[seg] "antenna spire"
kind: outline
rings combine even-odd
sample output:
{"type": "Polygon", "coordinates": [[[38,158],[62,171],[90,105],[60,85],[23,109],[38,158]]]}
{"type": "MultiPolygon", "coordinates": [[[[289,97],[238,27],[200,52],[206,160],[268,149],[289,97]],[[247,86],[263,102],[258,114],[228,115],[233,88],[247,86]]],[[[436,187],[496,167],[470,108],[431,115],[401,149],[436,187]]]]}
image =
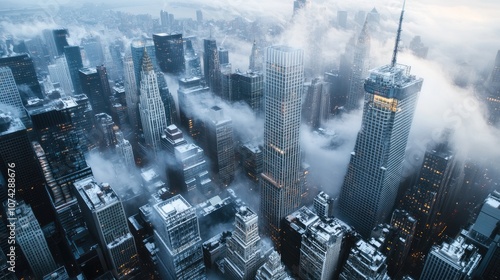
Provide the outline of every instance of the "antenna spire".
{"type": "Polygon", "coordinates": [[[397,55],[400,38],[402,29],[402,24],[406,0],[404,0],[403,5],[401,12],[397,33],[394,50],[393,49],[393,54],[391,63],[391,67],[393,67],[396,65],[397,59],[397,55]]]}

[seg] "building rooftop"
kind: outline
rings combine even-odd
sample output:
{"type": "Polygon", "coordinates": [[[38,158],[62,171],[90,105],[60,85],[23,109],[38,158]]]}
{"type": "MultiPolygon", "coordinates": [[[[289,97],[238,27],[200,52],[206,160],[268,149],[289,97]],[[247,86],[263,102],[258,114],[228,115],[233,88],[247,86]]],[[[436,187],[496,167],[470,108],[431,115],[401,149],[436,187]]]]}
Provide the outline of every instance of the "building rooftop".
{"type": "Polygon", "coordinates": [[[87,68],[82,68],[78,70],[86,75],[95,74],[97,73],[97,71],[95,67],[94,67],[91,67],[87,68]]]}
{"type": "Polygon", "coordinates": [[[141,169],[141,176],[143,180],[147,183],[151,182],[155,179],[159,177],[159,176],[156,171],[155,171],[153,167],[148,167],[150,168],[145,168],[141,169]]]}
{"type": "Polygon", "coordinates": [[[167,200],[154,205],[154,207],[163,219],[165,219],[173,215],[184,212],[190,209],[192,209],[191,205],[181,196],[177,195],[167,200]]]}
{"type": "Polygon", "coordinates": [[[146,39],[134,39],[131,44],[131,47],[134,48],[143,48],[149,46],[154,46],[154,42],[152,39],[148,38],[146,39]]]}
{"type": "Polygon", "coordinates": [[[231,198],[229,197],[222,199],[217,195],[209,199],[208,200],[197,205],[196,206],[198,216],[206,216],[217,210],[230,203],[231,203],[231,198]]]}
{"type": "Polygon", "coordinates": [[[54,110],[63,110],[75,107],[82,101],[88,100],[88,97],[84,94],[73,96],[67,96],[52,100],[42,100],[38,102],[31,106],[26,106],[26,111],[27,109],[29,115],[35,115],[47,112],[54,110]]]}
{"type": "Polygon", "coordinates": [[[314,223],[319,220],[319,218],[313,211],[308,208],[304,206],[303,207],[289,215],[285,218],[291,225],[296,230],[303,233],[306,229],[308,227],[314,223]]]}
{"type": "Polygon", "coordinates": [[[247,149],[253,153],[257,153],[262,152],[262,151],[259,146],[260,145],[258,145],[251,143],[247,143],[242,146],[247,149]]]}
{"type": "Polygon", "coordinates": [[[420,91],[423,81],[421,78],[417,78],[410,74],[410,66],[397,64],[393,67],[390,65],[385,65],[371,70],[368,78],[366,78],[364,87],[367,92],[389,98],[395,98],[400,99],[409,94],[413,94],[420,91]]]}
{"type": "Polygon", "coordinates": [[[88,177],[75,182],[74,185],[77,190],[81,195],[87,205],[91,210],[95,211],[114,203],[119,201],[118,197],[114,191],[113,191],[108,183],[97,184],[94,177],[88,177]]]}

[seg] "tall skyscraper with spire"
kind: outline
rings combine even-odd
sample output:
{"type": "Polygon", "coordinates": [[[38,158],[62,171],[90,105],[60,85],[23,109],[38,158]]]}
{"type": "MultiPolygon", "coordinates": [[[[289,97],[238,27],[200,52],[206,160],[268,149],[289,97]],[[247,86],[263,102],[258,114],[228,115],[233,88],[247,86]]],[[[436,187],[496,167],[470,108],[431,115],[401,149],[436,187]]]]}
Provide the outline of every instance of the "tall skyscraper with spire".
{"type": "Polygon", "coordinates": [[[261,183],[261,217],[265,232],[270,235],[275,245],[279,248],[280,232],[280,225],[283,218],[299,207],[301,200],[301,188],[299,183],[300,177],[299,173],[301,160],[300,153],[300,141],[299,137],[301,114],[301,103],[304,75],[303,51],[285,46],[273,46],[266,49],[265,74],[266,78],[265,89],[265,115],[263,161],[263,170],[261,183]]]}
{"type": "Polygon", "coordinates": [[[369,235],[374,226],[385,221],[391,212],[399,186],[407,141],[419,93],[423,82],[421,78],[410,75],[410,67],[396,63],[397,53],[404,11],[403,4],[393,57],[390,65],[382,66],[372,70],[364,85],[365,95],[361,130],[359,132],[340,194],[339,209],[342,217],[365,237],[369,235]]]}
{"type": "Polygon", "coordinates": [[[357,109],[362,98],[363,98],[364,92],[363,83],[368,74],[369,66],[370,38],[367,26],[368,22],[366,20],[359,35],[354,51],[354,56],[352,68],[352,72],[350,81],[350,85],[349,94],[347,100],[346,109],[349,110],[357,109]]]}
{"type": "Polygon", "coordinates": [[[146,50],[143,55],[140,88],[140,101],[139,108],[142,126],[146,145],[156,154],[160,149],[161,145],[160,141],[163,130],[167,127],[167,123],[164,106],[160,94],[156,74],[151,60],[146,50]]]}

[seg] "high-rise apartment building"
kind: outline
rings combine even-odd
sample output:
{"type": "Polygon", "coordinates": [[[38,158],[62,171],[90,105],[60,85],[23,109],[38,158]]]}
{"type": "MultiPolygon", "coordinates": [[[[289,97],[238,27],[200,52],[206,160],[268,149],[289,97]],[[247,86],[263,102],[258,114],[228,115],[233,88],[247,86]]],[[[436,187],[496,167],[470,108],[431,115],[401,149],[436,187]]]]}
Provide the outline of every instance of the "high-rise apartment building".
{"type": "Polygon", "coordinates": [[[443,242],[441,246],[433,246],[426,259],[423,271],[419,279],[424,280],[447,279],[472,279],[472,276],[481,259],[481,255],[477,253],[477,248],[471,244],[468,244],[461,235],[450,243],[443,242]]]}
{"type": "Polygon", "coordinates": [[[154,236],[158,250],[157,255],[157,266],[162,279],[177,279],[182,280],[201,279],[205,279],[205,266],[203,262],[203,254],[198,222],[195,209],[180,195],[177,195],[153,206],[154,212],[157,217],[154,232],[154,236]]]}
{"type": "Polygon", "coordinates": [[[303,64],[303,51],[285,46],[271,46],[266,51],[265,74],[266,78],[265,89],[265,117],[263,155],[263,173],[260,181],[261,195],[261,217],[265,232],[270,235],[275,245],[279,248],[280,238],[280,228],[282,220],[289,214],[300,206],[301,200],[301,188],[299,182],[301,163],[299,134],[301,117],[301,99],[303,88],[304,71],[303,64]]]}
{"type": "Polygon", "coordinates": [[[182,34],[174,34],[158,33],[153,35],[153,39],[156,53],[156,57],[159,66],[162,72],[166,73],[175,74],[180,74],[185,71],[184,50],[184,46],[182,34]]]}
{"type": "Polygon", "coordinates": [[[210,108],[208,120],[205,122],[206,134],[206,151],[211,161],[212,171],[216,180],[224,185],[227,185],[234,179],[235,165],[234,138],[233,133],[233,124],[231,118],[224,115],[223,109],[217,106],[214,106],[210,108]]]}
{"type": "Polygon", "coordinates": [[[56,269],[57,267],[47,243],[42,230],[30,206],[24,203],[24,201],[19,201],[14,212],[6,211],[10,214],[10,218],[15,219],[15,238],[17,243],[21,249],[23,254],[26,258],[30,266],[32,271],[36,278],[40,278],[56,269]]]}
{"type": "Polygon", "coordinates": [[[150,58],[148,52],[144,52],[144,56],[142,60],[142,65],[140,95],[139,112],[140,110],[141,121],[146,145],[153,151],[155,155],[159,152],[161,146],[160,141],[163,130],[167,127],[167,121],[165,113],[164,103],[162,101],[157,80],[157,76],[150,58]]]}
{"type": "Polygon", "coordinates": [[[138,267],[138,257],[134,239],[129,230],[126,215],[122,203],[117,195],[108,183],[98,184],[92,176],[79,180],[74,183],[75,192],[82,209],[87,226],[92,234],[97,237],[104,251],[107,263],[114,276],[120,279],[126,279],[135,273],[138,267]]]}
{"type": "MultiPolygon", "coordinates": [[[[396,64],[397,49],[400,37],[400,29],[399,27],[394,54],[391,64],[379,67],[372,70],[364,85],[365,95],[361,129],[358,134],[355,145],[340,194],[339,205],[340,214],[344,219],[364,236],[368,237],[374,226],[385,221],[390,215],[398,191],[407,142],[419,93],[423,80],[410,74],[410,66],[396,64]]],[[[400,20],[400,27],[403,17],[403,10],[400,20]]]]}
{"type": "Polygon", "coordinates": [[[264,260],[262,256],[263,252],[261,252],[260,239],[258,231],[258,218],[257,214],[246,206],[242,206],[236,214],[235,223],[234,222],[235,228],[231,236],[227,241],[227,255],[225,259],[224,268],[225,274],[228,279],[239,279],[243,280],[250,279],[254,279],[257,270],[262,264],[264,260]]]}

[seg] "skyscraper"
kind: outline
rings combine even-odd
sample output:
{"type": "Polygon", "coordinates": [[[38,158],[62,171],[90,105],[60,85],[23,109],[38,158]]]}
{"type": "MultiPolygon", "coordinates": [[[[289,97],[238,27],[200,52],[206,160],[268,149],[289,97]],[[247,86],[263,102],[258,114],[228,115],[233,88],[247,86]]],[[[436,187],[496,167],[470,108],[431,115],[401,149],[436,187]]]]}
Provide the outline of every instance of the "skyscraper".
{"type": "Polygon", "coordinates": [[[184,60],[184,45],[183,41],[182,34],[174,34],[159,33],[153,34],[153,38],[156,54],[156,59],[158,60],[158,64],[162,72],[166,73],[175,74],[179,74],[183,73],[185,69],[184,60]]]}
{"type": "Polygon", "coordinates": [[[263,63],[262,56],[260,49],[257,45],[256,41],[254,41],[252,47],[251,54],[249,58],[249,67],[250,71],[261,71],[263,67],[263,63]]]}
{"type": "Polygon", "coordinates": [[[486,103],[488,107],[489,113],[489,117],[488,122],[495,125],[500,121],[500,49],[496,56],[494,66],[490,74],[486,83],[486,103]]]}
{"type": "Polygon", "coordinates": [[[281,257],[277,252],[273,250],[268,259],[257,271],[255,279],[258,280],[290,280],[292,279],[285,270],[285,267],[281,261],[281,257]]]}
{"type": "Polygon", "coordinates": [[[125,279],[136,271],[138,265],[137,261],[138,257],[134,239],[129,230],[125,213],[122,203],[115,192],[108,183],[103,183],[99,185],[92,176],[74,182],[74,186],[78,200],[82,208],[85,220],[89,228],[90,232],[97,236],[104,251],[107,262],[115,277],[119,279],[125,279]]]}
{"type": "Polygon", "coordinates": [[[258,231],[258,218],[257,214],[247,207],[242,205],[236,214],[235,223],[234,222],[235,228],[231,236],[227,241],[227,255],[225,259],[224,267],[225,275],[230,279],[238,279],[243,280],[250,279],[254,279],[257,270],[262,264],[264,260],[261,256],[264,252],[261,252],[260,242],[260,237],[258,231]]]}
{"type": "Polygon", "coordinates": [[[124,57],[124,80],[126,99],[129,121],[131,126],[133,130],[137,132],[140,124],[140,120],[138,108],[139,98],[138,90],[134,68],[134,63],[131,55],[129,54],[124,57]]]}
{"type": "Polygon", "coordinates": [[[364,84],[365,96],[361,129],[358,134],[355,145],[340,194],[339,207],[341,216],[365,237],[369,235],[374,226],[385,221],[390,214],[398,191],[407,141],[419,93],[423,80],[410,75],[410,67],[396,63],[397,50],[404,10],[403,8],[393,58],[391,64],[373,69],[364,84]]]}
{"type": "Polygon", "coordinates": [[[383,280],[390,280],[387,274],[386,256],[379,252],[372,244],[368,243],[363,240],[359,240],[352,249],[339,277],[342,280],[360,280],[364,279],[383,280]]]}
{"type": "Polygon", "coordinates": [[[70,74],[66,60],[65,56],[61,56],[54,60],[54,64],[48,65],[48,69],[50,77],[50,79],[53,83],[58,82],[60,86],[66,95],[71,95],[73,90],[73,86],[70,74]]]}
{"type": "Polygon", "coordinates": [[[30,204],[40,223],[44,225],[53,220],[53,216],[52,212],[47,210],[50,204],[44,185],[45,185],[43,175],[35,159],[35,157],[26,128],[19,118],[15,118],[0,111],[0,172],[2,172],[3,178],[9,178],[8,173],[9,164],[15,163],[16,177],[16,199],[21,199],[30,204]]]}
{"type": "Polygon", "coordinates": [[[24,104],[27,104],[27,99],[35,97],[43,99],[42,88],[40,87],[33,62],[32,58],[27,54],[12,55],[14,56],[4,57],[0,57],[0,67],[8,67],[11,69],[13,76],[22,98],[24,104]]]}
{"type": "Polygon", "coordinates": [[[364,95],[363,81],[367,77],[369,68],[370,42],[370,37],[368,33],[367,22],[366,20],[358,37],[354,51],[354,58],[352,66],[352,71],[350,83],[349,93],[346,106],[346,109],[349,110],[357,109],[359,106],[359,104],[364,95]]]}
{"type": "Polygon", "coordinates": [[[344,236],[347,232],[347,227],[344,223],[337,219],[333,219],[332,221],[326,222],[319,221],[306,229],[306,232],[302,240],[300,251],[300,260],[299,273],[300,279],[310,279],[327,280],[333,278],[337,269],[339,262],[342,244],[344,239],[344,236]]]}
{"type": "Polygon", "coordinates": [[[175,105],[172,97],[169,91],[165,78],[158,65],[154,43],[152,39],[143,39],[139,40],[133,40],[131,44],[131,53],[134,66],[135,78],[136,84],[139,91],[141,86],[142,69],[144,53],[147,52],[152,64],[154,70],[157,76],[156,80],[158,84],[158,87],[161,99],[164,105],[165,116],[167,120],[167,123],[171,123],[171,118],[175,111],[175,105]]]}
{"type": "Polygon", "coordinates": [[[79,78],[81,85],[82,90],[84,94],[88,96],[93,110],[95,114],[102,113],[110,113],[109,102],[109,96],[106,91],[106,86],[109,90],[109,84],[106,78],[104,84],[96,68],[83,68],[79,70],[79,78]]]}
{"type": "Polygon", "coordinates": [[[264,76],[261,72],[257,72],[249,71],[245,73],[243,72],[237,71],[231,75],[232,91],[232,101],[240,100],[245,102],[254,112],[258,114],[262,113],[263,109],[263,96],[264,76]]]}
{"type": "Polygon", "coordinates": [[[223,109],[217,106],[213,106],[209,112],[209,119],[205,122],[206,128],[206,148],[207,154],[210,158],[212,163],[212,171],[219,182],[227,186],[234,179],[235,165],[234,139],[233,134],[233,124],[231,118],[224,115],[223,109]]]}
{"type": "Polygon", "coordinates": [[[17,111],[12,113],[19,116],[25,126],[30,126],[28,117],[25,109],[19,92],[13,76],[12,72],[9,67],[0,67],[0,105],[5,104],[13,107],[9,109],[13,109],[17,111]]]}
{"type": "Polygon", "coordinates": [[[147,52],[145,52],[142,61],[141,83],[140,92],[141,91],[139,108],[144,136],[146,145],[153,151],[155,155],[159,152],[161,135],[163,131],[167,126],[167,118],[166,120],[164,105],[161,99],[157,80],[157,76],[150,58],[147,52]]]}
{"type": "Polygon", "coordinates": [[[90,139],[89,133],[92,127],[92,121],[93,115],[89,105],[88,99],[84,94],[72,97],[66,97],[54,100],[40,106],[30,106],[26,108],[33,124],[33,130],[37,135],[49,161],[53,164],[52,168],[57,170],[57,172],[68,173],[79,170],[86,165],[83,154],[93,146],[92,141],[95,139],[90,139]]]}
{"type": "Polygon", "coordinates": [[[479,248],[479,251],[483,256],[477,270],[475,277],[479,277],[481,279],[495,279],[500,273],[500,192],[494,191],[486,198],[478,215],[474,223],[468,231],[462,232],[466,238],[479,248]]]}
{"type": "Polygon", "coordinates": [[[303,88],[304,71],[303,64],[303,51],[285,46],[271,46],[266,51],[265,75],[266,79],[265,88],[265,115],[263,161],[263,167],[262,180],[260,180],[261,196],[261,217],[265,232],[270,235],[275,245],[279,248],[280,228],[282,219],[300,206],[301,200],[301,188],[299,182],[301,163],[299,136],[301,115],[301,99],[303,88]]]}
{"type": "MultiPolygon", "coordinates": [[[[451,211],[447,205],[455,204],[459,187],[457,186],[462,170],[462,165],[457,161],[457,157],[450,150],[446,145],[440,145],[433,149],[426,151],[415,185],[409,188],[402,199],[400,208],[406,211],[416,219],[417,221],[414,243],[412,251],[412,256],[417,256],[424,255],[429,249],[431,244],[438,240],[441,233],[447,226],[451,211]]],[[[420,261],[419,258],[414,261],[420,261]]]]}
{"type": "Polygon", "coordinates": [[[478,253],[476,247],[467,243],[463,237],[459,236],[449,244],[445,242],[440,246],[433,246],[426,259],[423,271],[419,279],[424,280],[447,279],[472,279],[472,276],[479,263],[481,257],[478,253]]]}
{"type": "Polygon", "coordinates": [[[204,68],[204,76],[207,84],[211,91],[218,94],[220,89],[220,64],[218,51],[216,41],[215,39],[204,39],[204,52],[203,56],[204,62],[203,64],[204,68]]]}
{"type": "Polygon", "coordinates": [[[80,50],[80,46],[64,46],[64,52],[73,87],[73,91],[75,95],[83,93],[82,91],[79,74],[79,69],[83,68],[83,64],[80,50]]]}
{"type": "Polygon", "coordinates": [[[202,77],[203,75],[201,68],[200,58],[196,52],[195,51],[193,47],[192,39],[190,38],[184,38],[186,47],[185,48],[185,59],[186,77],[202,77]]]}
{"type": "Polygon", "coordinates": [[[157,223],[155,224],[154,235],[158,250],[157,255],[157,265],[162,279],[177,279],[182,280],[201,279],[205,279],[205,266],[203,262],[203,257],[201,240],[199,230],[198,219],[194,208],[179,194],[167,200],[153,205],[154,212],[157,217],[157,223]]]}
{"type": "Polygon", "coordinates": [[[69,34],[67,29],[54,29],[53,31],[52,29],[53,38],[54,42],[57,52],[56,56],[59,56],[63,54],[64,52],[64,47],[67,46],[68,46],[67,37],[69,34]]]}
{"type": "Polygon", "coordinates": [[[24,201],[19,201],[17,205],[14,213],[7,211],[16,222],[15,233],[16,242],[20,247],[30,266],[36,278],[40,278],[56,269],[57,267],[47,243],[42,230],[30,206],[24,203],[24,201]]]}
{"type": "Polygon", "coordinates": [[[123,161],[125,166],[130,170],[131,170],[135,167],[135,163],[132,146],[131,145],[129,141],[123,137],[123,132],[119,131],[114,134],[116,135],[115,136],[117,141],[115,148],[116,151],[123,161]]]}
{"type": "Polygon", "coordinates": [[[99,37],[95,37],[91,36],[93,37],[82,38],[81,44],[85,52],[86,56],[87,59],[89,63],[89,67],[95,67],[104,64],[105,62],[103,50],[100,39],[99,37]]]}
{"type": "Polygon", "coordinates": [[[319,221],[319,217],[311,210],[304,206],[298,210],[288,215],[284,220],[282,227],[281,237],[282,239],[280,248],[283,260],[286,266],[291,269],[293,274],[297,277],[299,275],[300,255],[300,251],[303,239],[307,229],[318,221],[319,221]]]}

